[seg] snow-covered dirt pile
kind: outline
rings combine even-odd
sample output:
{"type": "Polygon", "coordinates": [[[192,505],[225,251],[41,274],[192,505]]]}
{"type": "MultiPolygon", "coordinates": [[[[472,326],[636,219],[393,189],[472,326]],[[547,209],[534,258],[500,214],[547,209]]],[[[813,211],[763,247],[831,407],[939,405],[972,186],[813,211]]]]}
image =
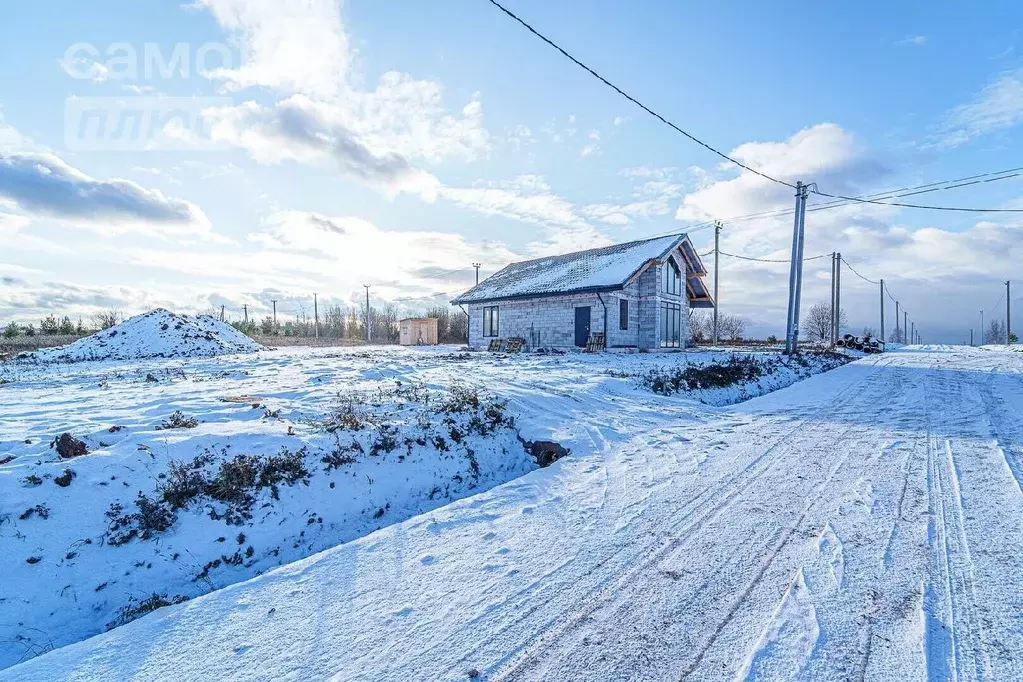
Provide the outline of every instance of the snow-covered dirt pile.
{"type": "MultiPolygon", "coordinates": [[[[520,440],[558,442],[578,457],[604,451],[646,429],[705,421],[713,412],[697,400],[721,402],[746,395],[735,387],[707,389],[669,397],[653,393],[639,378],[656,369],[717,365],[728,361],[732,353],[502,355],[443,348],[391,348],[357,349],[293,348],[272,353],[172,360],[0,365],[0,549],[0,668],[104,631],[155,609],[207,593],[522,476],[538,467],[520,440]]],[[[764,380],[744,390],[768,390],[764,380]]]]}
{"type": "Polygon", "coordinates": [[[248,353],[264,350],[262,346],[227,324],[206,315],[192,316],[172,313],[164,309],[157,309],[132,317],[119,324],[64,346],[39,350],[17,356],[14,361],[25,363],[37,362],[41,363],[107,360],[130,360],[148,358],[206,357],[238,353],[248,353]]]}

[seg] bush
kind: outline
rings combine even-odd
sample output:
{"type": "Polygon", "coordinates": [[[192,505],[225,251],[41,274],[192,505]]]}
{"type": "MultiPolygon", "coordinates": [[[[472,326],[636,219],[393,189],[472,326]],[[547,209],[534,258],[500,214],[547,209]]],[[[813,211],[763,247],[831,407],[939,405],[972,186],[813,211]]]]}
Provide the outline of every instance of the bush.
{"type": "Polygon", "coordinates": [[[654,369],[642,378],[644,383],[651,391],[665,395],[669,395],[680,392],[726,387],[737,384],[753,381],[774,370],[774,364],[769,361],[762,361],[751,355],[745,356],[734,354],[725,362],[705,365],[688,365],[681,367],[654,369]]]}
{"type": "Polygon", "coordinates": [[[3,335],[6,338],[15,338],[21,335],[21,327],[17,323],[12,321],[4,328],[3,335]]]}
{"type": "MultiPolygon", "coordinates": [[[[188,507],[194,500],[204,497],[226,504],[227,508],[223,516],[230,523],[240,523],[251,516],[249,512],[255,501],[255,494],[264,489],[269,488],[274,499],[279,499],[279,484],[293,485],[308,478],[310,474],[305,464],[305,448],[290,452],[287,448],[281,448],[279,453],[262,457],[242,454],[221,461],[215,473],[211,477],[205,469],[213,460],[213,455],[207,451],[189,463],[171,461],[166,482],[159,491],[163,501],[173,511],[188,507]]],[[[215,510],[210,513],[215,518],[221,518],[215,510]]]]}
{"type": "Polygon", "coordinates": [[[122,506],[118,503],[113,503],[105,515],[110,519],[106,536],[107,543],[116,546],[125,544],[135,538],[142,540],[148,540],[156,535],[169,529],[177,521],[173,510],[165,506],[162,501],[153,501],[140,492],[138,498],[134,501],[138,511],[129,514],[124,512],[122,506]]]}
{"type": "Polygon", "coordinates": [[[188,428],[195,428],[199,423],[197,419],[185,416],[181,411],[175,411],[169,416],[167,420],[156,427],[157,430],[162,430],[188,428]]]}

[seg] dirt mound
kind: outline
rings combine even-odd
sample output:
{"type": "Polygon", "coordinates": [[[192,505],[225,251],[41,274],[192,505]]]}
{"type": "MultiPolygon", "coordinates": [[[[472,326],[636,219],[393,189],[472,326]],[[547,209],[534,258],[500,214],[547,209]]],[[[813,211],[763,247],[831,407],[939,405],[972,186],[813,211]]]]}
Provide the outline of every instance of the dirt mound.
{"type": "Polygon", "coordinates": [[[99,360],[127,360],[149,358],[170,358],[203,357],[265,350],[262,346],[227,324],[208,316],[191,316],[172,313],[163,308],[132,317],[115,326],[61,347],[43,349],[17,356],[15,361],[48,363],[99,360]]]}

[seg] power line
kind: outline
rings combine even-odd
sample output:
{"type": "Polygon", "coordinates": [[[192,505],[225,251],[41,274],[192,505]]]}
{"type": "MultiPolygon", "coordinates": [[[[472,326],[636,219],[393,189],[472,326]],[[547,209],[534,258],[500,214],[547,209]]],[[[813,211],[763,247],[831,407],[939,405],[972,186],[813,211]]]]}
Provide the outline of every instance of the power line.
{"type": "MultiPolygon", "coordinates": [[[[626,99],[692,141],[698,144],[720,157],[741,168],[780,185],[795,189],[795,185],[767,174],[747,165],[717,149],[683,129],[632,96],[587,65],[549,38],[542,34],[527,22],[495,0],[487,0],[494,6],[565,57],[626,99]]],[[[886,201],[861,197],[853,197],[825,192],[814,187],[814,194],[848,202],[863,203],[929,210],[952,212],[985,213],[1023,213],[1022,209],[937,206],[910,203],[886,201]]],[[[962,186],[1006,178],[993,178],[995,179],[973,182],[965,182],[962,186]]],[[[941,191],[935,189],[926,191],[941,191]]],[[[926,193],[922,191],[913,194],[926,193]]],[[[1005,177],[1014,177],[1018,174],[1005,177]]]]}
{"type": "MultiPolygon", "coordinates": [[[[731,257],[748,261],[775,263],[790,263],[791,259],[771,259],[751,257],[720,251],[720,255],[731,257]]],[[[830,252],[825,254],[822,254],[803,258],[804,261],[809,261],[831,256],[830,252]]]]}
{"type": "Polygon", "coordinates": [[[998,309],[997,308],[1004,298],[1006,294],[1003,292],[995,303],[989,308],[985,308],[985,312],[991,311],[994,312],[998,309]]]}
{"type": "Polygon", "coordinates": [[[861,274],[842,256],[841,259],[850,270],[858,277],[863,280],[867,282],[875,285],[879,285],[881,283],[878,281],[869,279],[861,274]]]}
{"type": "Polygon", "coordinates": [[[493,5],[564,56],[620,95],[687,138],[735,165],[773,182],[794,189],[795,185],[771,176],[763,172],[751,167],[724,153],[686,131],[632,96],[585,64],[550,39],[539,32],[532,26],[495,0],[487,0],[493,5]]]}
{"type": "MultiPolygon", "coordinates": [[[[818,195],[851,202],[898,207],[953,212],[984,213],[1023,213],[1023,209],[992,208],[937,206],[885,201],[847,196],[829,193],[815,189],[811,190],[818,195]]],[[[955,187],[946,187],[926,191],[941,191],[955,187]]],[[[1006,177],[1015,177],[1014,174],[1006,177]]],[[[1005,178],[994,178],[994,180],[1005,178]]],[[[916,192],[916,194],[925,192],[916,192]]]]}

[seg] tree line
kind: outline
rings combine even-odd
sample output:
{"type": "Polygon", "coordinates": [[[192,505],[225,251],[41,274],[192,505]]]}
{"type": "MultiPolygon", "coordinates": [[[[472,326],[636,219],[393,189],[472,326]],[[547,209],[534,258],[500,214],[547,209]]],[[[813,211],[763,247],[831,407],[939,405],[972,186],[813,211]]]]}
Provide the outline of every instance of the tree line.
{"type": "MultiPolygon", "coordinates": [[[[346,306],[337,304],[325,307],[317,326],[317,320],[304,312],[297,315],[292,319],[275,321],[272,315],[267,315],[259,320],[254,319],[233,321],[231,325],[243,333],[253,337],[271,337],[275,336],[308,338],[317,337],[348,340],[354,343],[366,340],[367,315],[365,306],[346,306]]],[[[438,322],[438,339],[440,343],[465,343],[467,339],[467,320],[462,311],[439,305],[422,313],[400,315],[397,307],[391,304],[369,308],[369,325],[371,342],[378,344],[397,344],[399,339],[399,321],[406,317],[436,318],[438,322]]]]}
{"type": "Polygon", "coordinates": [[[41,320],[37,328],[34,323],[23,324],[13,321],[4,326],[2,334],[4,338],[9,338],[43,336],[85,336],[113,326],[121,320],[121,316],[119,312],[111,310],[101,312],[90,316],[88,325],[80,316],[77,321],[72,321],[69,316],[57,317],[51,314],[41,320]]]}

